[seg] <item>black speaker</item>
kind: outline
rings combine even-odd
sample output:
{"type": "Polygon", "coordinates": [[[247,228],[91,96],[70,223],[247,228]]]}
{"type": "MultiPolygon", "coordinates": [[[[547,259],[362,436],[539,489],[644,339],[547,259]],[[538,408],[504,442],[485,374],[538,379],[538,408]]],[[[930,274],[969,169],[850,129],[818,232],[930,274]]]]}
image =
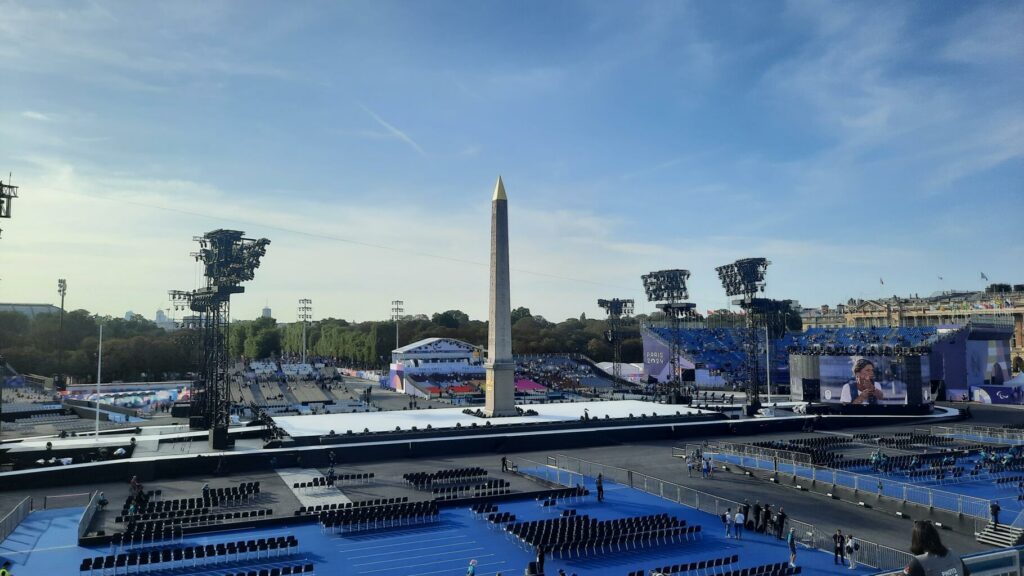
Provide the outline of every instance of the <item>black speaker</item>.
{"type": "Polygon", "coordinates": [[[220,450],[228,450],[233,448],[233,442],[228,435],[228,429],[218,427],[211,430],[209,434],[209,441],[211,449],[220,450]]]}
{"type": "Polygon", "coordinates": [[[820,379],[803,378],[801,379],[802,387],[802,396],[801,401],[808,402],[820,402],[820,379]]]}

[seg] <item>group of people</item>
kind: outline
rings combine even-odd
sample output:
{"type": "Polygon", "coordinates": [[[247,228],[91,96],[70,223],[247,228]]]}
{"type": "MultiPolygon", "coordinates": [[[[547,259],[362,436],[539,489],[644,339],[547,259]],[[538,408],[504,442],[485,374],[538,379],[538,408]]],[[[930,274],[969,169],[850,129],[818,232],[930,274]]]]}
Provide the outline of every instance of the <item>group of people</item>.
{"type": "Polygon", "coordinates": [[[857,565],[856,559],[860,548],[859,544],[852,533],[844,535],[841,529],[837,529],[833,536],[834,550],[834,563],[841,566],[848,565],[849,570],[856,569],[857,565]]]}
{"type": "Polygon", "coordinates": [[[720,516],[725,528],[725,534],[727,538],[735,538],[740,539],[744,530],[751,531],[756,533],[769,535],[783,540],[788,518],[783,507],[779,507],[777,512],[773,511],[770,504],[763,505],[758,501],[751,507],[748,501],[744,501],[735,512],[730,507],[720,516]]]}

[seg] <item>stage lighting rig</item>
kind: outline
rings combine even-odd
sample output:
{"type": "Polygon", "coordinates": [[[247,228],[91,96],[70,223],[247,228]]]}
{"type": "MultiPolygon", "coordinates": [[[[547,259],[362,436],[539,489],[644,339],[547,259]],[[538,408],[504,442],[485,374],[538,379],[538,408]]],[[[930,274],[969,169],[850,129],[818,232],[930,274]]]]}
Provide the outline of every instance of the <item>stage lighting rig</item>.
{"type": "Polygon", "coordinates": [[[717,273],[728,296],[742,296],[746,299],[752,299],[760,292],[764,292],[766,271],[771,262],[764,258],[747,258],[716,268],[717,273]]]}
{"type": "Polygon", "coordinates": [[[748,413],[753,414],[760,408],[759,391],[760,391],[758,363],[763,356],[765,364],[765,373],[768,377],[768,391],[770,395],[771,345],[772,338],[778,338],[785,333],[785,317],[792,305],[792,301],[784,300],[780,301],[757,297],[758,293],[764,293],[766,284],[765,280],[767,269],[771,262],[764,258],[747,258],[738,260],[731,264],[721,266],[716,269],[727,296],[741,296],[742,298],[733,302],[741,307],[746,313],[746,325],[742,332],[745,356],[744,365],[740,371],[740,377],[747,394],[748,413]],[[759,352],[759,345],[762,329],[764,333],[764,355],[759,352]]]}
{"type": "Polygon", "coordinates": [[[634,311],[634,299],[598,299],[598,306],[607,311],[609,328],[607,335],[609,341],[613,349],[613,376],[616,381],[622,380],[621,367],[621,349],[622,339],[621,320],[623,316],[630,317],[634,311]]]}
{"type": "Polygon", "coordinates": [[[684,301],[689,297],[687,283],[691,273],[686,269],[671,269],[652,272],[641,276],[643,286],[649,301],[656,303],[656,307],[664,312],[669,319],[672,332],[672,337],[670,341],[671,367],[672,375],[666,386],[670,403],[683,403],[681,377],[678,366],[678,360],[680,348],[679,333],[680,320],[695,317],[695,305],[684,301]]]}
{"type": "Polygon", "coordinates": [[[190,420],[190,428],[210,430],[210,445],[216,449],[230,448],[230,442],[227,433],[230,414],[230,407],[227,342],[231,295],[245,292],[240,283],[252,280],[270,241],[266,239],[247,239],[241,231],[219,229],[193,239],[200,244],[200,250],[191,254],[198,261],[203,262],[206,285],[193,291],[170,291],[169,295],[175,309],[188,309],[198,314],[198,326],[202,331],[199,379],[193,383],[190,420]]]}
{"type": "MultiPolygon", "coordinates": [[[[11,218],[11,208],[12,200],[18,197],[18,186],[14,186],[10,184],[10,175],[7,183],[6,184],[0,179],[0,218],[7,219],[11,218]]],[[[2,234],[2,229],[0,229],[0,234],[2,234]]]]}

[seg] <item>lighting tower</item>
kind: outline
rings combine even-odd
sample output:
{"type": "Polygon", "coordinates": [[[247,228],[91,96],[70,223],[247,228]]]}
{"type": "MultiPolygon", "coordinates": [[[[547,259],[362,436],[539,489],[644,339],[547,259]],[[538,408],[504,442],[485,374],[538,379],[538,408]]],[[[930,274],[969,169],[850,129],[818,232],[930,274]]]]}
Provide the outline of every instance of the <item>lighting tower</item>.
{"type": "Polygon", "coordinates": [[[683,400],[681,396],[682,388],[678,360],[680,348],[679,333],[679,326],[681,318],[693,318],[695,305],[684,301],[688,298],[687,282],[690,276],[689,270],[673,269],[652,272],[641,277],[645,292],[649,301],[657,302],[656,307],[664,312],[669,319],[672,327],[672,337],[670,341],[672,375],[666,388],[669,395],[668,403],[681,403],[683,400]]]}
{"type": "Polygon", "coordinates": [[[391,318],[395,323],[396,335],[396,340],[395,349],[399,349],[399,322],[404,311],[404,302],[401,300],[393,300],[391,303],[392,307],[391,309],[392,313],[391,318]]]}
{"type": "Polygon", "coordinates": [[[303,322],[302,343],[302,364],[305,364],[307,360],[307,335],[306,331],[308,322],[312,321],[312,303],[311,299],[300,299],[298,307],[298,319],[303,322]]]}
{"type": "Polygon", "coordinates": [[[753,415],[761,406],[759,395],[759,373],[757,366],[759,355],[757,351],[758,345],[758,333],[756,329],[756,320],[767,312],[763,305],[769,301],[755,297],[765,290],[765,275],[770,261],[764,258],[747,258],[738,260],[733,263],[715,268],[718,274],[727,296],[740,296],[741,298],[731,302],[740,306],[746,313],[746,322],[743,337],[745,357],[741,373],[747,397],[747,407],[748,415],[753,415]]]}
{"type": "Polygon", "coordinates": [[[199,379],[193,383],[190,422],[192,429],[209,429],[211,447],[215,449],[231,448],[231,444],[227,433],[230,413],[230,396],[228,392],[228,358],[227,335],[230,313],[230,296],[246,290],[239,284],[253,279],[261,259],[265,254],[269,240],[244,238],[241,231],[219,229],[193,239],[200,244],[200,250],[191,254],[195,259],[204,263],[205,286],[191,291],[169,291],[175,309],[190,309],[199,316],[199,327],[202,332],[202,354],[200,365],[199,379]]]}
{"type": "Polygon", "coordinates": [[[67,284],[65,279],[62,278],[58,280],[58,293],[61,299],[60,311],[58,345],[58,372],[56,386],[56,390],[64,390],[63,365],[63,355],[64,339],[63,335],[64,303],[67,290],[67,284]]]}
{"type": "MultiPolygon", "coordinates": [[[[18,187],[10,184],[10,175],[7,185],[0,179],[0,218],[7,219],[11,218],[11,209],[12,199],[18,197],[18,187]]],[[[0,233],[2,233],[2,229],[0,229],[0,233]]]]}
{"type": "Polygon", "coordinates": [[[610,300],[602,299],[598,299],[598,306],[605,310],[608,315],[609,330],[607,336],[613,348],[613,377],[617,380],[622,379],[621,360],[621,346],[622,336],[620,328],[621,324],[621,318],[624,316],[631,316],[634,311],[634,300],[614,298],[610,300]]]}

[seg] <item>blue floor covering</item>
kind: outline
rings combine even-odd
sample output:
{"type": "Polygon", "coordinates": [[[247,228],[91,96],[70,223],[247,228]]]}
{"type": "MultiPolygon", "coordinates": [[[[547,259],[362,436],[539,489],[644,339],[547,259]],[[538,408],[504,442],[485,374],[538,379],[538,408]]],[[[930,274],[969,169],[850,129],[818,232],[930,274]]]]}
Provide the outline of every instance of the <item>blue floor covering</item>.
{"type": "MultiPolygon", "coordinates": [[[[312,524],[222,533],[184,539],[186,544],[202,544],[294,534],[299,542],[299,550],[293,560],[316,563],[316,574],[336,576],[417,576],[464,575],[470,559],[478,560],[477,575],[492,576],[497,573],[519,576],[534,557],[533,551],[525,549],[503,531],[474,516],[468,508],[443,509],[438,523],[342,536],[322,533],[319,525],[312,524]]],[[[602,520],[665,512],[705,528],[701,540],[571,559],[548,558],[545,573],[556,576],[560,567],[569,575],[623,576],[639,568],[647,572],[654,567],[738,554],[740,558],[734,569],[789,560],[785,542],[757,534],[745,533],[742,541],[725,538],[719,518],[608,481],[605,502],[599,504],[592,495],[582,501],[544,508],[532,500],[499,504],[499,511],[513,513],[521,520],[553,518],[569,507],[602,520]]],[[[109,548],[89,549],[76,546],[77,524],[82,508],[33,512],[0,547],[0,557],[11,559],[16,576],[74,576],[84,558],[107,554],[109,548]]],[[[874,573],[871,568],[851,570],[834,565],[830,554],[801,547],[796,561],[807,575],[874,573]]],[[[206,567],[144,572],[154,576],[221,575],[233,566],[223,564],[217,569],[206,567]]]]}
{"type": "MultiPolygon", "coordinates": [[[[1018,499],[1019,493],[1016,483],[997,484],[991,479],[982,480],[928,481],[921,479],[911,479],[899,472],[880,474],[866,466],[847,470],[836,470],[836,485],[854,489],[856,476],[872,478],[870,491],[891,498],[904,498],[903,484],[910,484],[921,488],[906,494],[908,500],[923,505],[929,505],[955,512],[961,512],[987,518],[989,513],[988,505],[990,501],[998,501],[1002,510],[1000,517],[1003,523],[1024,526],[1024,502],[1018,499]],[[960,501],[958,495],[981,500],[967,503],[960,501]]],[[[766,459],[715,453],[714,459],[723,462],[750,466],[752,461],[756,461],[756,468],[771,469],[774,463],[766,459]]],[[[801,477],[811,479],[813,470],[807,466],[779,463],[778,470],[785,474],[795,473],[801,477]]],[[[980,457],[973,457],[958,460],[958,464],[968,471],[980,457]]],[[[1024,476],[1021,471],[1008,471],[992,474],[992,478],[1024,476]]]]}

